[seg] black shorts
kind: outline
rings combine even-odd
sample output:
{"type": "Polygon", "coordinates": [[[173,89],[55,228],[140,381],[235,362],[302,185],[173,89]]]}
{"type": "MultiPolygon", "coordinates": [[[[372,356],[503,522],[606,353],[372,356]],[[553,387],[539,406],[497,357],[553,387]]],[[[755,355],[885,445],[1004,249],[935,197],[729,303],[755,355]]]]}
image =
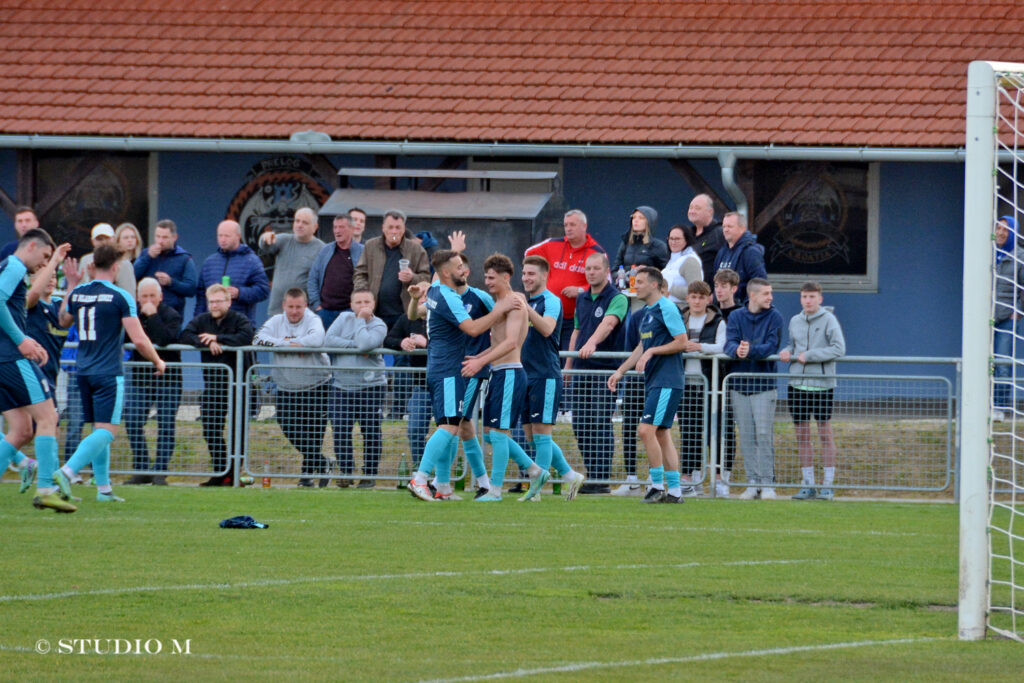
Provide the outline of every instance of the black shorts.
{"type": "Polygon", "coordinates": [[[794,423],[802,423],[809,422],[812,418],[819,422],[826,422],[831,420],[833,411],[834,395],[834,389],[820,390],[807,390],[788,386],[787,404],[794,423]]]}

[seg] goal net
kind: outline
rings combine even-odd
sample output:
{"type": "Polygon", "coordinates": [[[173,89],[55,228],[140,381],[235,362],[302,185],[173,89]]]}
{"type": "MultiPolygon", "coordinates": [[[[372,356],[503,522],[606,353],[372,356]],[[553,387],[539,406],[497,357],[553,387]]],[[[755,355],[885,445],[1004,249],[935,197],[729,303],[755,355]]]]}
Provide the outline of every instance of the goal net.
{"type": "Polygon", "coordinates": [[[969,67],[967,109],[967,157],[965,177],[965,206],[962,421],[960,515],[961,574],[959,619],[961,639],[978,639],[987,632],[1024,641],[1024,65],[976,62],[969,67]]]}

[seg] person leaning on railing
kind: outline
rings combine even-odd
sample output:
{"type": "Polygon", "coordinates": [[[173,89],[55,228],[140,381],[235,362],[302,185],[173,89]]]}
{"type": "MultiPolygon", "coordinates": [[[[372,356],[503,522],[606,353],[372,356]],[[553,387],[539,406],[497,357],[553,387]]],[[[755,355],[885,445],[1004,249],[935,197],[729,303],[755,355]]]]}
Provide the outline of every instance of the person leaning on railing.
{"type": "Polygon", "coordinates": [[[232,298],[228,287],[214,283],[205,289],[203,299],[209,310],[196,316],[186,327],[180,338],[181,343],[201,348],[204,384],[200,408],[203,436],[210,452],[212,469],[216,474],[199,486],[231,486],[233,482],[227,459],[227,440],[231,438],[231,429],[229,425],[227,439],[224,434],[231,396],[231,384],[223,366],[227,366],[233,370],[237,367],[237,352],[225,352],[223,347],[237,347],[251,344],[253,337],[253,325],[245,314],[230,309],[232,298]]]}
{"type": "Polygon", "coordinates": [[[387,382],[384,373],[385,360],[379,355],[368,353],[382,345],[388,329],[383,320],[373,314],[375,303],[373,295],[368,289],[355,289],[352,294],[351,310],[341,313],[327,331],[325,347],[351,349],[357,354],[332,354],[331,363],[335,368],[330,413],[334,434],[335,456],[340,474],[352,474],[354,465],[352,442],[352,431],[355,421],[359,422],[364,448],[364,477],[358,488],[373,488],[378,470],[382,449],[382,409],[387,382]]]}
{"type": "MultiPolygon", "coordinates": [[[[166,472],[175,448],[176,434],[176,419],[182,392],[182,375],[180,366],[172,365],[160,376],[154,375],[148,366],[128,368],[131,388],[126,397],[124,421],[133,455],[133,470],[150,470],[150,460],[143,428],[151,407],[155,407],[158,429],[156,461],[152,469],[162,473],[166,472]]],[[[182,318],[179,312],[163,302],[162,288],[156,278],[146,277],[139,282],[137,292],[139,319],[143,329],[155,346],[164,346],[176,343],[181,330],[182,318]]],[[[166,474],[148,475],[139,473],[130,477],[125,483],[132,485],[148,484],[166,485],[166,474]]],[[[157,352],[166,363],[180,363],[180,351],[165,350],[157,352]]],[[[138,362],[146,360],[137,349],[132,352],[131,360],[138,362]]]]}
{"type": "MultiPolygon", "coordinates": [[[[329,473],[330,467],[323,454],[330,376],[327,356],[321,352],[273,353],[275,367],[272,372],[272,378],[276,386],[276,418],[286,437],[302,456],[300,487],[313,487],[311,475],[329,473]]],[[[299,288],[290,288],[283,294],[282,304],[283,312],[272,316],[260,329],[253,340],[256,345],[274,347],[318,347],[323,345],[325,334],[321,318],[307,307],[308,301],[305,291],[299,288]]],[[[328,484],[327,478],[321,478],[318,485],[322,488],[328,484]]]]}

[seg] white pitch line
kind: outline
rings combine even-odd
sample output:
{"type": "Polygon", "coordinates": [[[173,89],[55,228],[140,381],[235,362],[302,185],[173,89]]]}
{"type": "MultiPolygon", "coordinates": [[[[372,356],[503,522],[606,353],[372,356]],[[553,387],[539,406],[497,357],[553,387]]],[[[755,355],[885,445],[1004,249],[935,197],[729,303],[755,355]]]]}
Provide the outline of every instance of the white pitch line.
{"type": "Polygon", "coordinates": [[[5,602],[43,601],[84,596],[101,596],[170,591],[229,590],[314,583],[331,583],[351,581],[373,581],[433,578],[455,578],[473,576],[499,576],[554,572],[654,569],[670,568],[675,569],[716,566],[728,567],[734,566],[784,565],[817,562],[821,560],[763,560],[701,563],[595,565],[509,569],[457,571],[419,572],[399,574],[319,576],[282,579],[269,579],[232,583],[187,584],[125,587],[76,591],[68,591],[40,594],[22,594],[0,595],[0,603],[5,602]]]}
{"type": "MultiPolygon", "coordinates": [[[[745,533],[762,534],[766,533],[787,534],[827,535],[831,537],[837,535],[912,537],[934,536],[941,537],[946,534],[926,534],[915,532],[894,532],[871,530],[801,529],[778,528],[705,527],[668,525],[656,527],[658,531],[700,532],[709,533],[745,533]]],[[[508,522],[433,521],[415,520],[388,520],[383,523],[397,525],[457,527],[462,526],[503,527],[535,527],[535,522],[508,522]]],[[[600,528],[650,531],[653,527],[649,525],[615,524],[602,524],[600,528]]],[[[595,528],[592,523],[569,523],[558,528],[595,528]]],[[[381,521],[375,520],[364,523],[379,525],[381,521]]]]}
{"type": "Polygon", "coordinates": [[[423,680],[418,683],[465,683],[563,673],[571,673],[590,670],[691,663],[729,659],[786,655],[807,652],[836,650],[875,646],[924,643],[939,640],[938,638],[906,638],[890,640],[874,640],[765,649],[736,652],[720,652],[678,657],[654,658],[643,660],[612,662],[583,662],[551,667],[535,668],[460,677],[423,680]]]}

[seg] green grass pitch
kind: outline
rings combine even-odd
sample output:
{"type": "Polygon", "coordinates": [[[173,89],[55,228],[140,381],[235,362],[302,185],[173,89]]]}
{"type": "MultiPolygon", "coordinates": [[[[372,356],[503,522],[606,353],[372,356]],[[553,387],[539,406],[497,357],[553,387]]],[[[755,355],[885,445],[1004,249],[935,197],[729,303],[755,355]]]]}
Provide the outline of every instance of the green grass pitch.
{"type": "Polygon", "coordinates": [[[957,508],[950,504],[854,502],[817,503],[693,500],[681,506],[643,505],[635,499],[583,497],[571,504],[546,493],[540,503],[422,503],[399,491],[118,487],[125,504],[98,504],[90,487],[75,487],[85,500],[72,516],[36,510],[12,483],[0,486],[4,546],[0,588],[0,677],[9,680],[388,680],[835,680],[1013,680],[1024,671],[1024,647],[997,638],[972,644],[956,641],[957,508]],[[218,521],[241,513],[271,524],[267,530],[221,530],[218,521]],[[141,654],[95,654],[117,648],[118,638],[141,654]],[[173,640],[188,647],[190,654],[173,651],[173,640]]]}

